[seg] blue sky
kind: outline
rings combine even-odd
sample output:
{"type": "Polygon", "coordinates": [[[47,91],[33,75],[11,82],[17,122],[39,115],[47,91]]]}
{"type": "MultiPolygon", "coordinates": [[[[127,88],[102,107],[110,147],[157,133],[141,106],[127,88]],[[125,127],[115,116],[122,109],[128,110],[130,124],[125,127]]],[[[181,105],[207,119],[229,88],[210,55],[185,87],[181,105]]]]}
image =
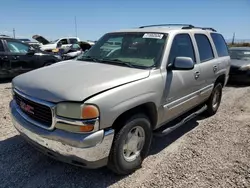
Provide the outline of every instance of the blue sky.
{"type": "Polygon", "coordinates": [[[250,39],[250,0],[150,0],[68,0],[1,0],[0,19],[1,17],[0,28],[0,33],[12,35],[12,29],[15,28],[17,37],[30,37],[35,34],[42,35],[50,40],[65,36],[75,36],[75,31],[74,18],[76,15],[78,30],[78,36],[83,40],[95,40],[102,36],[106,32],[148,24],[167,23],[188,23],[199,26],[213,27],[223,34],[226,39],[231,39],[234,31],[237,39],[250,39]]]}

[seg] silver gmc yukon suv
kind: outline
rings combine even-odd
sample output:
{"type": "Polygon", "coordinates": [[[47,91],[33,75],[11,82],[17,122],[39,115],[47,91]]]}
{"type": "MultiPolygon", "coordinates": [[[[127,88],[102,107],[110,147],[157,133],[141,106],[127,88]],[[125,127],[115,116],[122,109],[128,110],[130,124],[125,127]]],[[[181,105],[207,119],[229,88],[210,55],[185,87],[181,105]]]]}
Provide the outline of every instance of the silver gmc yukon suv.
{"type": "Polygon", "coordinates": [[[166,135],[198,114],[203,113],[211,116],[216,113],[221,101],[223,87],[227,83],[230,65],[230,59],[227,46],[222,35],[211,28],[203,28],[190,25],[172,24],[164,24],[160,25],[151,25],[108,33],[101,37],[91,49],[73,60],[66,61],[32,71],[15,77],[12,82],[12,88],[13,100],[9,103],[14,126],[27,141],[44,153],[56,159],[76,165],[88,168],[98,168],[106,165],[117,174],[128,174],[138,169],[149,152],[153,135],[166,135]]]}

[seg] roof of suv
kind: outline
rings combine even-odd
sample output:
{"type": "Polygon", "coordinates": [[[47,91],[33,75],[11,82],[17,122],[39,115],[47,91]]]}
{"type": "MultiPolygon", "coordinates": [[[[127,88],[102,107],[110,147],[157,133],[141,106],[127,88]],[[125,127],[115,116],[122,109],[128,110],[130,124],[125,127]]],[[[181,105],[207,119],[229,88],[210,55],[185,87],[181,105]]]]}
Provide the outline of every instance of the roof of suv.
{"type": "Polygon", "coordinates": [[[178,31],[182,30],[182,31],[186,30],[194,32],[200,31],[199,32],[203,31],[206,32],[217,32],[215,29],[206,27],[196,27],[192,25],[186,24],[160,24],[158,25],[153,25],[143,26],[136,28],[125,29],[117,31],[114,32],[153,32],[168,33],[172,31],[178,31]]]}

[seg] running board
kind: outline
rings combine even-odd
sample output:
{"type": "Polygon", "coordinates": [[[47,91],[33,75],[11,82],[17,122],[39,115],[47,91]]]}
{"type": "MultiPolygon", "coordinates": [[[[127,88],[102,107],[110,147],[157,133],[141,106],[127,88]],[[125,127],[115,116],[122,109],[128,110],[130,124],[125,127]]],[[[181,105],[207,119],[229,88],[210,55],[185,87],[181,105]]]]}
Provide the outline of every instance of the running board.
{"type": "Polygon", "coordinates": [[[207,105],[204,105],[203,107],[191,114],[184,118],[183,120],[176,124],[163,130],[154,132],[154,136],[158,137],[162,137],[166,135],[183,125],[189,121],[202,113],[207,110],[207,105]]]}

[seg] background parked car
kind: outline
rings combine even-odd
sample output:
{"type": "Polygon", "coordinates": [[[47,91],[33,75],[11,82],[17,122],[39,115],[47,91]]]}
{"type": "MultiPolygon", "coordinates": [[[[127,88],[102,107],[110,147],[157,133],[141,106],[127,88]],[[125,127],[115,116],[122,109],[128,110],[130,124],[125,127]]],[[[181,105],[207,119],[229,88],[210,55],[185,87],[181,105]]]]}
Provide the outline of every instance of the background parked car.
{"type": "Polygon", "coordinates": [[[32,46],[32,47],[37,49],[40,48],[41,44],[41,43],[33,41],[29,40],[31,39],[24,38],[20,38],[17,40],[21,40],[20,41],[29,45],[32,46]]]}
{"type": "Polygon", "coordinates": [[[229,49],[231,58],[230,78],[231,81],[236,81],[244,83],[250,83],[250,47],[232,47],[229,49]]]}
{"type": "Polygon", "coordinates": [[[82,55],[83,51],[81,47],[79,46],[81,45],[76,44],[72,44],[72,45],[61,50],[64,50],[62,51],[62,55],[61,55],[63,60],[67,60],[72,59],[78,57],[81,53],[82,55]]]}
{"type": "Polygon", "coordinates": [[[61,60],[60,56],[41,51],[42,50],[36,49],[27,44],[20,41],[20,40],[7,37],[0,37],[0,78],[4,78],[13,77],[19,74],[35,69],[55,63],[61,60]]]}
{"type": "Polygon", "coordinates": [[[80,40],[80,39],[76,37],[66,37],[62,38],[52,41],[51,42],[46,39],[42,36],[38,35],[34,35],[32,38],[36,40],[41,43],[42,43],[41,47],[39,48],[44,51],[50,52],[55,49],[60,47],[61,48],[67,47],[73,45],[71,44],[76,44],[81,41],[80,40]]]}

